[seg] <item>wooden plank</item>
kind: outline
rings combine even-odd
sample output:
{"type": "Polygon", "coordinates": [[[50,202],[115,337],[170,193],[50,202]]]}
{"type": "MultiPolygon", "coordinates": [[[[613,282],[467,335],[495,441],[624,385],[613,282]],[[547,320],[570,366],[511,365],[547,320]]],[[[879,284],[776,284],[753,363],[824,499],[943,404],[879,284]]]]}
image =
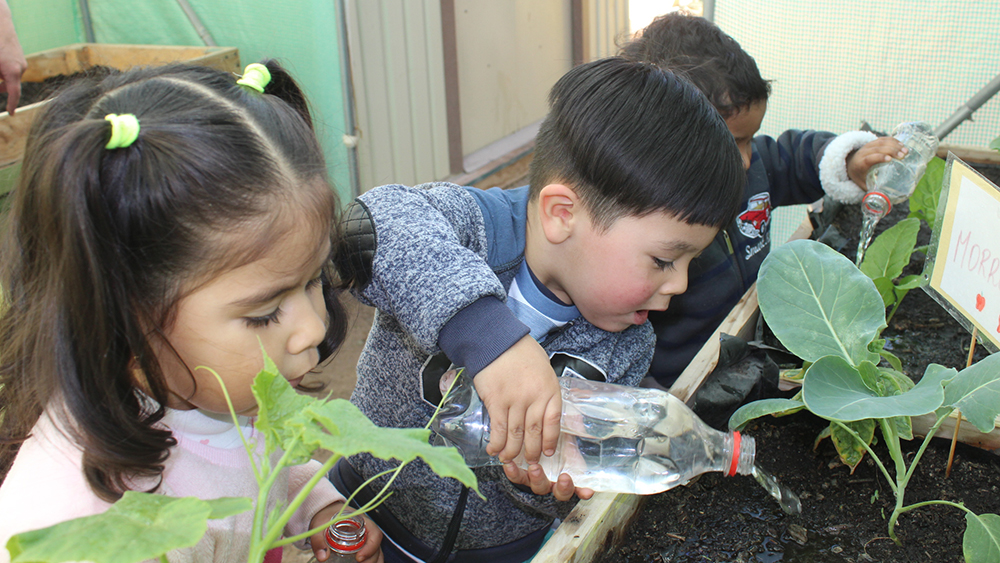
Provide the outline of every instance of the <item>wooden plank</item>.
{"type": "MultiPolygon", "coordinates": [[[[238,49],[233,47],[202,47],[178,46],[94,44],[80,43],[27,55],[28,66],[22,78],[23,82],[41,82],[50,77],[60,75],[70,75],[93,66],[107,66],[123,70],[137,66],[156,65],[181,61],[236,73],[241,72],[238,49]]],[[[12,165],[22,158],[27,134],[35,117],[48,101],[41,101],[18,109],[13,117],[6,112],[0,112],[0,168],[12,165]]]]}
{"type": "Polygon", "coordinates": [[[47,102],[43,101],[19,108],[13,117],[4,112],[0,114],[0,168],[6,167],[19,161],[23,156],[27,135],[34,118],[47,102]]]}
{"type": "Polygon", "coordinates": [[[596,493],[592,498],[579,503],[532,560],[532,563],[588,563],[604,552],[607,546],[616,543],[627,529],[627,525],[635,516],[645,496],[605,493],[596,493]]]}
{"type": "Polygon", "coordinates": [[[967,162],[978,163],[995,164],[1000,165],[1000,152],[990,148],[966,145],[960,145],[941,143],[937,152],[937,156],[946,160],[949,151],[953,153],[959,158],[967,162]]]}
{"type": "Polygon", "coordinates": [[[748,290],[726,318],[688,365],[671,387],[670,392],[685,401],[689,400],[701,385],[707,375],[711,373],[717,365],[720,347],[720,337],[722,333],[739,336],[747,340],[752,340],[750,333],[754,330],[758,314],[756,283],[748,290]]]}

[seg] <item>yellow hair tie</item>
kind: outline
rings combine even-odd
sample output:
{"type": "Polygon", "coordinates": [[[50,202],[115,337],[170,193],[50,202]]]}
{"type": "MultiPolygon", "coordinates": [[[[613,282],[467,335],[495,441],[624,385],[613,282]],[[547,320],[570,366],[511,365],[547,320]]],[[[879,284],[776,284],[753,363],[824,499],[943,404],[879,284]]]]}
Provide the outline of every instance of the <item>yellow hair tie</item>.
{"type": "Polygon", "coordinates": [[[271,79],[270,73],[265,65],[257,63],[252,63],[245,68],[244,73],[241,78],[237,80],[237,84],[247,86],[259,92],[263,93],[265,88],[271,79]]]}
{"type": "Polygon", "coordinates": [[[127,147],[134,143],[138,136],[140,128],[139,123],[135,115],[131,114],[109,114],[104,118],[111,123],[111,136],[105,148],[109,150],[127,147]]]}

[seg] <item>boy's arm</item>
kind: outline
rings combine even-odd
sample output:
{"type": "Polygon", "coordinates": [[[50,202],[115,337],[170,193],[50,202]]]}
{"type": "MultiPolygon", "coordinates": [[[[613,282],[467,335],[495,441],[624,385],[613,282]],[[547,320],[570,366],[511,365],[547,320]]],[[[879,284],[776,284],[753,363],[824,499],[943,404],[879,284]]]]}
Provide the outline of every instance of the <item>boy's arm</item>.
{"type": "MultiPolygon", "coordinates": [[[[812,202],[823,197],[826,184],[821,182],[820,163],[828,142],[835,137],[832,133],[808,130],[788,130],[776,138],[760,135],[753,139],[755,153],[761,160],[767,175],[767,182],[770,188],[771,198],[773,206],[779,206],[812,202]]],[[[752,161],[750,175],[755,172],[752,161]]]]}
{"type": "Polygon", "coordinates": [[[426,187],[382,186],[358,197],[371,221],[374,244],[370,280],[358,296],[394,318],[423,351],[430,355],[442,350],[454,364],[463,366],[475,380],[494,427],[489,450],[511,460],[526,444],[525,456],[537,461],[543,448],[553,450],[558,437],[558,414],[561,408],[558,386],[544,350],[527,336],[528,330],[503,302],[506,291],[486,261],[488,243],[482,209],[464,188],[449,184],[433,184],[426,187]]]}

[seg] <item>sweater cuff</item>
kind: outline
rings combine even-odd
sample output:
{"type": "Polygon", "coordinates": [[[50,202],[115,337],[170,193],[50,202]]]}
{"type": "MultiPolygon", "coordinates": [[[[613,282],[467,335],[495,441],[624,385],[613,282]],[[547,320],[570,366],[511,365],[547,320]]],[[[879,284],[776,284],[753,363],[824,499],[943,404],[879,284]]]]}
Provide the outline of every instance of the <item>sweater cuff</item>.
{"type": "Polygon", "coordinates": [[[495,296],[489,295],[481,298],[456,313],[440,330],[438,343],[441,349],[455,366],[464,366],[466,374],[473,376],[495,360],[500,355],[529,333],[529,328],[514,316],[513,312],[495,296]]]}
{"type": "Polygon", "coordinates": [[[821,185],[826,193],[836,200],[844,203],[853,204],[860,203],[866,192],[852,181],[848,175],[846,159],[851,152],[878,138],[875,134],[865,131],[852,131],[838,136],[829,142],[825,149],[819,165],[821,185]]]}

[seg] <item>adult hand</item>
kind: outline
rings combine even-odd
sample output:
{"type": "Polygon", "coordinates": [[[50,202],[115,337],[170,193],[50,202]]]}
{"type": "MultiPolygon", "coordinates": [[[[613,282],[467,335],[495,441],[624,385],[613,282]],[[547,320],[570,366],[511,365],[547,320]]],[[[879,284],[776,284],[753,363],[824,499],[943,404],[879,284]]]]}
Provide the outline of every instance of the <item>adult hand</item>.
{"type": "Polygon", "coordinates": [[[0,78],[8,95],[6,109],[10,115],[14,114],[21,95],[21,78],[27,67],[27,62],[17,36],[13,23],[11,12],[6,0],[0,0],[0,78]]]}

